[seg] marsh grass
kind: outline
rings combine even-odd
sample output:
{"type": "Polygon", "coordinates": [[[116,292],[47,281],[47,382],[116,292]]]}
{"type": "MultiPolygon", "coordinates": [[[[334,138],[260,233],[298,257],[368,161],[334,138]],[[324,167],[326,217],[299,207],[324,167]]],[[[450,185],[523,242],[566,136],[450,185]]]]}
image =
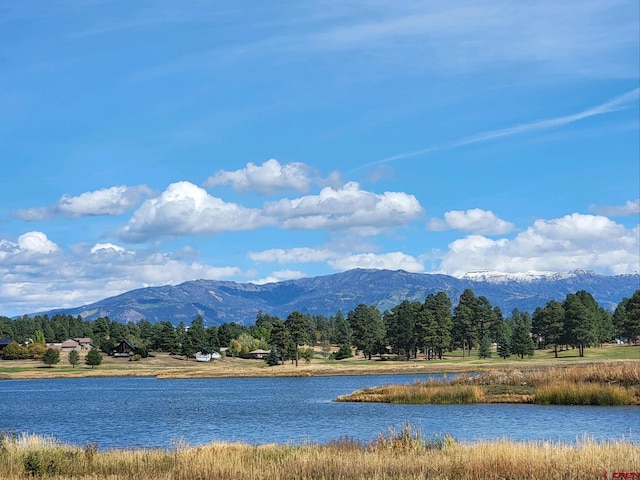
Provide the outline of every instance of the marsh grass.
{"type": "Polygon", "coordinates": [[[443,382],[433,381],[424,382],[419,381],[412,384],[400,385],[388,385],[360,390],[348,395],[339,397],[336,401],[349,402],[373,402],[399,404],[457,404],[480,403],[486,399],[482,389],[476,385],[448,384],[443,382]]]}
{"type": "Polygon", "coordinates": [[[462,374],[450,381],[445,378],[441,380],[418,381],[412,384],[394,385],[363,389],[338,398],[337,401],[402,403],[407,404],[432,404],[441,403],[454,404],[477,403],[530,403],[568,405],[599,405],[603,406],[632,405],[640,404],[640,362],[610,362],[594,364],[580,364],[523,370],[493,370],[477,375],[462,374]]]}
{"type": "Polygon", "coordinates": [[[640,446],[624,440],[598,443],[588,438],[579,439],[573,444],[546,442],[514,442],[507,440],[468,443],[458,442],[447,436],[425,435],[418,427],[403,425],[367,443],[346,438],[325,444],[283,445],[277,444],[256,446],[232,443],[217,443],[201,446],[190,446],[179,442],[171,449],[97,450],[91,446],[83,447],[68,446],[42,437],[6,435],[0,439],[0,474],[4,480],[25,480],[29,478],[65,479],[146,480],[204,480],[213,478],[271,480],[315,479],[337,480],[390,479],[408,480],[427,479],[531,479],[540,480],[601,478],[604,472],[640,472],[640,446]]]}
{"type": "Polygon", "coordinates": [[[537,389],[535,395],[535,403],[546,405],[583,405],[606,406],[615,406],[630,405],[636,402],[635,396],[631,389],[615,385],[602,385],[587,383],[568,384],[565,382],[561,384],[554,384],[542,386],[537,389]]]}
{"type": "MultiPolygon", "coordinates": [[[[500,384],[541,386],[556,383],[573,383],[614,384],[627,387],[640,385],[640,361],[617,361],[553,366],[541,368],[496,370],[485,372],[473,378],[474,383],[485,384],[500,384]]],[[[464,383],[471,379],[467,376],[462,376],[457,380],[464,383]]]]}

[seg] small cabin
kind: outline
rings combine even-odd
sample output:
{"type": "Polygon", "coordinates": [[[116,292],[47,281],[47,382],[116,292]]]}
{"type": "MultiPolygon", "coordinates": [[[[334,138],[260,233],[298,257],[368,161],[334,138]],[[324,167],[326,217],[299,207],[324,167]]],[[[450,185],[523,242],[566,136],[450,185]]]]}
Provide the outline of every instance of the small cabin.
{"type": "Polygon", "coordinates": [[[91,341],[91,338],[87,337],[74,337],[73,340],[77,342],[80,348],[80,350],[89,350],[93,348],[91,341]]]}
{"type": "Polygon", "coordinates": [[[64,352],[71,351],[79,351],[80,349],[80,345],[78,342],[73,339],[68,339],[63,342],[60,345],[59,349],[64,352]]]}
{"type": "Polygon", "coordinates": [[[200,351],[195,354],[195,357],[196,361],[201,362],[208,362],[214,360],[219,360],[221,359],[221,355],[217,352],[205,353],[200,351]]]}
{"type": "Polygon", "coordinates": [[[77,338],[70,338],[59,344],[52,344],[57,348],[64,352],[73,351],[73,350],[78,351],[90,350],[92,347],[91,343],[91,339],[87,337],[81,337],[77,338]]]}
{"type": "Polygon", "coordinates": [[[250,358],[257,359],[264,359],[270,352],[270,350],[256,349],[257,350],[250,351],[249,354],[250,358]]]}
{"type": "Polygon", "coordinates": [[[134,344],[127,340],[122,340],[116,347],[111,350],[110,354],[115,357],[129,357],[133,356],[136,352],[137,348],[134,344]]]}

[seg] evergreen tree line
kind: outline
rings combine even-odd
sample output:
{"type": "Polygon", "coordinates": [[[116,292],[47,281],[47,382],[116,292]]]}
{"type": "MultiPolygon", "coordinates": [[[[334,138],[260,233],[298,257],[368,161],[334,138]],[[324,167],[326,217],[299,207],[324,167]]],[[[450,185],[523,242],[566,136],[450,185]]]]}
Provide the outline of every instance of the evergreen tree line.
{"type": "Polygon", "coordinates": [[[515,309],[508,318],[484,296],[477,296],[469,288],[461,294],[455,307],[445,291],[428,295],[424,302],[404,301],[382,313],[376,306],[360,304],[344,316],[341,311],[330,317],[293,311],[284,320],[261,311],[257,313],[254,325],[246,326],[231,322],[216,326],[205,327],[201,316],[194,319],[188,327],[183,321],[176,326],[167,320],[153,324],[146,320],[124,324],[110,320],[106,317],[91,321],[69,315],[57,314],[50,318],[46,315],[26,316],[13,320],[7,317],[0,317],[0,338],[12,338],[21,343],[50,343],[61,342],[69,338],[90,337],[94,346],[108,353],[123,339],[135,343],[143,357],[150,351],[159,351],[193,357],[197,351],[211,352],[227,346],[227,355],[246,357],[254,349],[272,350],[268,362],[273,364],[289,360],[297,362],[299,358],[309,359],[313,352],[300,346],[320,346],[324,355],[339,359],[351,356],[353,347],[370,359],[375,355],[394,354],[410,359],[423,355],[428,359],[441,359],[447,351],[460,350],[465,357],[475,348],[479,357],[489,357],[495,344],[500,357],[532,355],[535,348],[553,347],[555,352],[571,347],[577,348],[581,357],[586,347],[597,346],[619,337],[632,342],[640,335],[640,290],[620,302],[612,314],[600,306],[586,290],[567,295],[563,302],[552,300],[532,314],[515,309]],[[332,345],[339,345],[340,349],[333,353],[332,345]]]}

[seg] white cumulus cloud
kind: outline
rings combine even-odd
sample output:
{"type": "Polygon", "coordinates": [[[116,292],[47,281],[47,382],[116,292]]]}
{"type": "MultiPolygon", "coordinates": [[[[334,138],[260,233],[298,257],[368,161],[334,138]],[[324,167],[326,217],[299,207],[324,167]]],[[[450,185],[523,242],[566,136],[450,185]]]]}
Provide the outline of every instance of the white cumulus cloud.
{"type": "Polygon", "coordinates": [[[464,211],[456,210],[449,211],[444,214],[444,219],[432,218],[428,224],[428,229],[433,231],[452,230],[457,230],[479,234],[491,235],[508,233],[514,229],[514,225],[497,217],[492,211],[477,208],[464,211]]]}
{"type": "Polygon", "coordinates": [[[89,192],[85,192],[77,196],[63,195],[54,205],[14,211],[14,216],[27,221],[36,221],[52,219],[59,217],[72,218],[78,218],[92,216],[120,215],[136,207],[142,199],[153,194],[152,190],[145,185],[131,186],[121,185],[89,192]]]}
{"type": "Polygon", "coordinates": [[[135,213],[121,232],[121,237],[126,240],[141,241],[156,237],[205,233],[218,233],[228,231],[252,230],[264,224],[260,219],[259,210],[246,208],[234,203],[228,203],[219,198],[211,196],[203,189],[189,182],[182,181],[170,184],[162,194],[155,198],[146,200],[135,213]]]}
{"type": "Polygon", "coordinates": [[[636,199],[635,201],[628,201],[623,205],[615,205],[611,206],[603,205],[602,206],[596,205],[590,205],[589,210],[595,213],[609,217],[620,216],[627,216],[636,215],[640,214],[640,199],[636,199]]]}
{"type": "Polygon", "coordinates": [[[22,258],[27,257],[33,258],[36,257],[45,257],[51,254],[60,252],[60,248],[56,243],[49,240],[45,233],[37,231],[30,231],[19,236],[16,242],[5,239],[0,240],[0,263],[5,262],[11,262],[18,257],[22,258]]]}
{"type": "Polygon", "coordinates": [[[369,253],[365,253],[346,256],[338,259],[328,261],[329,265],[336,270],[344,271],[356,268],[373,269],[404,270],[410,272],[419,273],[424,271],[424,264],[412,256],[406,254],[401,252],[390,252],[381,254],[369,253]]]}
{"type": "Polygon", "coordinates": [[[129,251],[120,246],[110,243],[99,243],[92,246],[87,244],[76,244],[63,251],[42,232],[23,233],[16,241],[0,238],[0,303],[5,311],[0,314],[14,312],[21,314],[57,308],[76,307],[139,288],[152,286],[173,285],[186,281],[200,279],[227,279],[246,275],[239,267],[209,265],[195,260],[185,261],[180,256],[156,251],[129,251]]]}
{"type": "Polygon", "coordinates": [[[121,246],[110,243],[97,243],[91,248],[90,252],[93,254],[119,254],[132,253],[130,252],[126,252],[124,248],[121,246]]]}
{"type": "Polygon", "coordinates": [[[233,171],[220,170],[205,181],[205,186],[210,187],[229,184],[238,191],[243,192],[252,190],[264,195],[293,190],[299,192],[304,192],[308,191],[317,174],[315,170],[304,163],[294,162],[283,165],[276,159],[270,159],[259,165],[250,162],[244,168],[233,171]]]}
{"type": "Polygon", "coordinates": [[[386,228],[404,225],[423,215],[423,209],[415,196],[401,192],[388,192],[378,194],[362,190],[357,182],[348,182],[342,188],[324,187],[318,195],[309,195],[294,199],[284,199],[266,204],[263,209],[265,215],[276,220],[286,229],[310,230],[315,229],[348,230],[363,234],[375,234],[386,228]]]}
{"type": "Polygon", "coordinates": [[[609,274],[622,274],[640,271],[640,239],[639,228],[628,229],[606,217],[575,213],[560,218],[548,220],[537,220],[528,228],[511,239],[503,238],[493,240],[481,235],[472,235],[453,241],[442,258],[440,265],[442,272],[456,276],[461,276],[470,271],[479,270],[492,270],[506,272],[539,271],[554,271],[559,272],[577,269],[591,269],[609,274]]]}
{"type": "Polygon", "coordinates": [[[293,280],[306,277],[307,275],[303,272],[298,271],[294,270],[278,270],[280,271],[275,271],[266,277],[261,279],[256,280],[249,282],[259,285],[284,281],[289,280],[293,280]]]}

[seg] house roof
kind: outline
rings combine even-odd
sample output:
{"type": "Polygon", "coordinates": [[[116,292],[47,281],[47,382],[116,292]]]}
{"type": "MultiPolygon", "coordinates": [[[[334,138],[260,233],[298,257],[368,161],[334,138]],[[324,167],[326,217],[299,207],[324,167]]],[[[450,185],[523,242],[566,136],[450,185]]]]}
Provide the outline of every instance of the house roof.
{"type": "Polygon", "coordinates": [[[128,347],[132,349],[137,349],[137,348],[133,343],[128,340],[125,339],[121,341],[120,344],[123,344],[128,347]]]}
{"type": "Polygon", "coordinates": [[[267,354],[271,352],[270,350],[256,349],[257,350],[250,351],[249,354],[267,354]]]}
{"type": "Polygon", "coordinates": [[[61,348],[74,348],[79,346],[79,342],[73,339],[68,339],[63,342],[60,345],[61,348]]]}
{"type": "Polygon", "coordinates": [[[81,344],[86,343],[91,343],[91,339],[88,337],[82,337],[78,338],[74,338],[72,339],[81,344]]]}

